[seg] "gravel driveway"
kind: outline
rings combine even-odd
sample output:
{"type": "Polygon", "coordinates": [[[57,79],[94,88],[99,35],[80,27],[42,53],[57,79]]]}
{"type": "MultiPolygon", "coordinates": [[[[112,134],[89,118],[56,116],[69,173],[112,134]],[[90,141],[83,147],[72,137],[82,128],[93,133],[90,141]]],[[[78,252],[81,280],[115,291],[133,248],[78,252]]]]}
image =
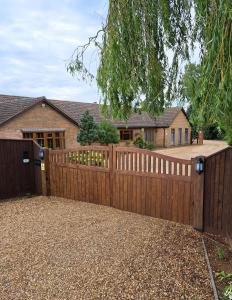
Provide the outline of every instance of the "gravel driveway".
{"type": "Polygon", "coordinates": [[[194,158],[194,157],[203,155],[204,156],[208,156],[219,151],[228,147],[228,143],[224,141],[206,140],[205,139],[203,145],[199,145],[195,144],[191,145],[174,147],[159,149],[153,151],[156,152],[166,155],[179,158],[188,159],[194,158]]]}
{"type": "Polygon", "coordinates": [[[213,299],[212,295],[208,273],[203,253],[200,234],[195,232],[189,227],[162,220],[121,211],[108,207],[59,198],[35,197],[21,200],[0,202],[0,300],[11,299],[86,299],[186,299],[213,299]]]}

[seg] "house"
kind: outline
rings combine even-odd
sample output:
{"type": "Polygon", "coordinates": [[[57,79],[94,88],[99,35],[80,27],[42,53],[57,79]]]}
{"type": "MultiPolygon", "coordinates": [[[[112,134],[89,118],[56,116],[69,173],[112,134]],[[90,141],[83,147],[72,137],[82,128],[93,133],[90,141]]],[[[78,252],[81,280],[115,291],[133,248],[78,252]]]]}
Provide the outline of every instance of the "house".
{"type": "MultiPolygon", "coordinates": [[[[53,100],[42,97],[36,98],[17,96],[0,95],[0,138],[31,138],[35,140],[42,146],[54,149],[70,148],[78,145],[76,138],[79,130],[79,125],[80,119],[83,113],[88,110],[98,124],[102,119],[98,104],[94,103],[86,103],[69,101],[53,100]]],[[[121,141],[134,140],[139,133],[148,142],[153,143],[159,147],[167,147],[186,144],[190,144],[191,134],[191,128],[184,109],[179,107],[172,107],[165,109],[163,114],[154,119],[147,113],[137,113],[133,114],[126,124],[119,120],[113,121],[119,132],[121,141]]]]}

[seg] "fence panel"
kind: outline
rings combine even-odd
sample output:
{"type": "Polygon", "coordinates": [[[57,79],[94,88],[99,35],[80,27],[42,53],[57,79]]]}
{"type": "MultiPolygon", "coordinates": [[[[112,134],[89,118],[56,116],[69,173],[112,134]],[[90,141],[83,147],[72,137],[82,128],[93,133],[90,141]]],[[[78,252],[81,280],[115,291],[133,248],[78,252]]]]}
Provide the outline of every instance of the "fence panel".
{"type": "Polygon", "coordinates": [[[88,202],[112,206],[119,209],[170,220],[187,224],[193,224],[193,206],[192,191],[193,187],[192,172],[192,161],[173,158],[153,152],[136,148],[108,146],[103,147],[91,146],[87,146],[63,151],[50,151],[49,159],[50,161],[50,178],[51,194],[54,195],[78,200],[88,202]]]}
{"type": "Polygon", "coordinates": [[[193,224],[193,204],[192,193],[193,185],[191,173],[192,164],[191,160],[186,160],[174,158],[159,154],[155,152],[133,148],[119,147],[114,148],[115,153],[114,184],[114,188],[112,205],[116,208],[150,216],[170,220],[187,224],[193,224]]]}
{"type": "Polygon", "coordinates": [[[232,239],[232,221],[231,223],[232,215],[232,147],[227,148],[206,158],[205,165],[205,173],[204,196],[204,227],[206,231],[218,234],[229,235],[232,239]]]}
{"type": "Polygon", "coordinates": [[[0,199],[1,199],[24,195],[28,193],[33,194],[36,192],[35,184],[34,169],[34,158],[33,141],[29,140],[11,140],[1,139],[0,142],[0,199]],[[23,158],[24,156],[30,159],[30,163],[23,163],[23,158]]]}
{"type": "Polygon", "coordinates": [[[111,182],[109,164],[110,151],[108,147],[89,146],[85,147],[78,147],[74,149],[62,151],[57,150],[53,151],[50,151],[49,159],[50,163],[50,182],[51,194],[57,196],[98,204],[106,205],[110,206],[110,194],[111,182]]]}

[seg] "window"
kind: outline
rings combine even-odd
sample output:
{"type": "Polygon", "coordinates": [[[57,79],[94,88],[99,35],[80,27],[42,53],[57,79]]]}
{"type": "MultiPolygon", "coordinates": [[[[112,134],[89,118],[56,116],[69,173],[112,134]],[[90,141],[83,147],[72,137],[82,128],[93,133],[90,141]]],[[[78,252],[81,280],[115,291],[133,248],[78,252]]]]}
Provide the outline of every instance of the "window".
{"type": "Polygon", "coordinates": [[[174,145],[175,143],[175,129],[173,128],[171,128],[171,145],[174,145]]]}
{"type": "Polygon", "coordinates": [[[182,144],[182,128],[178,128],[178,143],[179,145],[182,144]]]}
{"type": "Polygon", "coordinates": [[[44,147],[44,133],[40,132],[36,133],[36,140],[38,144],[42,147],[44,147]]]}
{"type": "Polygon", "coordinates": [[[144,134],[145,141],[149,143],[154,143],[154,130],[152,129],[145,129],[144,134]]]}
{"type": "Polygon", "coordinates": [[[58,132],[24,132],[23,134],[23,138],[30,138],[34,140],[42,147],[46,147],[52,149],[64,149],[65,147],[65,139],[64,132],[62,131],[58,132]]]}
{"type": "Polygon", "coordinates": [[[185,143],[188,144],[188,139],[189,141],[188,134],[188,128],[185,128],[185,143]]]}
{"type": "Polygon", "coordinates": [[[133,138],[133,134],[132,130],[120,130],[120,140],[132,140],[133,138]]]}

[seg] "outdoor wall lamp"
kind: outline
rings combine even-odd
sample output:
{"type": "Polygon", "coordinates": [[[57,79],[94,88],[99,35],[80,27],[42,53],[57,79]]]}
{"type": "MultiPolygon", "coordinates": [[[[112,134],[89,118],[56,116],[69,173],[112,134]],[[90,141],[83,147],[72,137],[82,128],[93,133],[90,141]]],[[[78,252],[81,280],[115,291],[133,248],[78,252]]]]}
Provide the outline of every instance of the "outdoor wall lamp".
{"type": "Polygon", "coordinates": [[[39,150],[39,154],[38,154],[40,159],[43,160],[44,160],[44,151],[45,150],[41,149],[39,150]]]}
{"type": "Polygon", "coordinates": [[[195,165],[195,169],[196,173],[200,175],[204,170],[204,159],[202,157],[198,157],[196,160],[195,165]]]}
{"type": "Polygon", "coordinates": [[[29,164],[30,163],[29,154],[27,151],[24,151],[23,154],[23,159],[22,160],[23,164],[29,164]]]}

